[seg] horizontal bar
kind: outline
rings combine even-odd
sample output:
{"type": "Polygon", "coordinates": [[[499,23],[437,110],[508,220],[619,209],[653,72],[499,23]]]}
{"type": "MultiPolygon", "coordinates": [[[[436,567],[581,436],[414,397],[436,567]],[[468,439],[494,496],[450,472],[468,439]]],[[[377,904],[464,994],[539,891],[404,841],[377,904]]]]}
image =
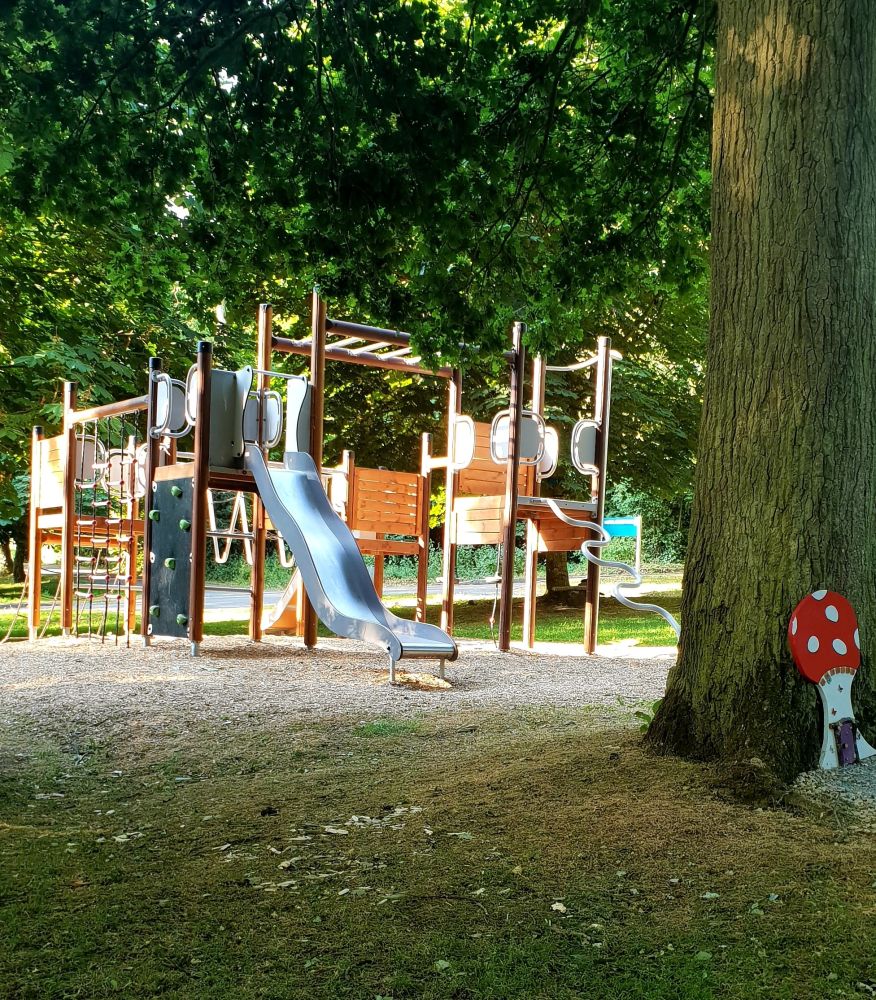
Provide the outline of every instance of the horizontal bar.
{"type": "Polygon", "coordinates": [[[343,320],[326,318],[326,332],[333,334],[345,334],[349,336],[357,336],[361,339],[371,342],[382,341],[400,347],[409,346],[411,338],[411,334],[402,331],[385,329],[343,320]]]}
{"type": "MultiPolygon", "coordinates": [[[[454,369],[445,366],[435,370],[426,369],[402,358],[385,358],[378,354],[366,353],[356,353],[346,350],[331,347],[327,347],[324,354],[327,359],[342,361],[388,370],[401,371],[417,374],[448,378],[452,377],[454,369]]],[[[280,352],[310,356],[311,350],[310,341],[301,341],[275,336],[272,340],[272,348],[280,352]]]]}
{"type": "Polygon", "coordinates": [[[146,410],[148,406],[148,396],[144,396],[132,398],[77,411],[73,411],[67,414],[67,425],[82,423],[146,410]]]}
{"type": "Polygon", "coordinates": [[[349,347],[355,344],[361,343],[363,342],[361,337],[349,337],[338,341],[332,342],[329,346],[340,348],[349,347]]]}
{"type": "Polygon", "coordinates": [[[260,375],[287,380],[297,380],[303,377],[299,374],[294,374],[284,373],[266,369],[252,368],[253,373],[260,375]]]}
{"type": "MultiPolygon", "coordinates": [[[[392,346],[391,344],[385,341],[380,341],[368,344],[364,347],[357,348],[352,352],[357,354],[362,353],[366,353],[370,351],[373,353],[387,346],[392,346]]],[[[339,344],[331,344],[330,346],[337,348],[339,344]]]]}
{"type": "MultiPolygon", "coordinates": [[[[598,354],[567,366],[551,365],[546,365],[545,370],[549,372],[570,372],[579,371],[594,366],[598,361],[598,354]]],[[[620,361],[624,357],[617,351],[611,349],[610,354],[613,361],[620,361]]]]}

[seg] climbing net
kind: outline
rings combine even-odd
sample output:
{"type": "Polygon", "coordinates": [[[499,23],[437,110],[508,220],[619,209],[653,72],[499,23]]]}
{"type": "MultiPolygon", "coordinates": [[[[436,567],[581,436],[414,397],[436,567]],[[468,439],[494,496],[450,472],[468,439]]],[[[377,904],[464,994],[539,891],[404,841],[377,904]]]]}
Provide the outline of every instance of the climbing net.
{"type": "Polygon", "coordinates": [[[76,636],[99,637],[102,642],[111,634],[116,645],[123,635],[128,646],[135,626],[136,606],[134,594],[142,532],[141,500],[145,495],[146,438],[145,417],[142,413],[132,412],[116,416],[86,421],[77,425],[73,520],[73,631],[76,636]]]}

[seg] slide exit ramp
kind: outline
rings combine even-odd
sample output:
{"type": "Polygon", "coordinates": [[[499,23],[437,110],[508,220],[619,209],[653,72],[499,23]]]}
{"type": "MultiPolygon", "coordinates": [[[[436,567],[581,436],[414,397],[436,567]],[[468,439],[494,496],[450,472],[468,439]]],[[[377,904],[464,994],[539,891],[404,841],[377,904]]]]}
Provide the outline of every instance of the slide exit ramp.
{"type": "Polygon", "coordinates": [[[247,444],[244,454],[245,468],[252,474],[261,499],[275,528],[280,532],[293,554],[309,599],[319,619],[337,636],[365,641],[383,648],[390,658],[390,682],[395,683],[396,664],[402,659],[426,658],[439,659],[439,676],[443,676],[444,661],[457,659],[458,651],[454,640],[436,626],[400,618],[388,611],[377,596],[369,573],[352,534],[331,506],[311,456],[304,452],[285,452],[283,469],[269,468],[259,447],[247,444]]]}

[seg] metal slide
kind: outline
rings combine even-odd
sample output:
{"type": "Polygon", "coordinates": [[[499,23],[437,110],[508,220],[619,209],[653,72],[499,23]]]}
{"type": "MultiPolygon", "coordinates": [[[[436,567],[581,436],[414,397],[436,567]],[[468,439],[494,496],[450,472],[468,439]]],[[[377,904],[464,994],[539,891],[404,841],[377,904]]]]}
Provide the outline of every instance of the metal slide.
{"type": "Polygon", "coordinates": [[[253,475],[259,494],[274,526],[283,537],[293,554],[311,604],[322,622],[336,635],[368,642],[385,649],[390,658],[390,682],[394,683],[396,662],[409,658],[432,658],[440,660],[439,675],[443,675],[444,660],[456,660],[458,652],[455,642],[438,627],[397,617],[386,609],[376,594],[370,575],[351,532],[331,507],[311,456],[303,452],[286,452],[283,469],[269,468],[261,450],[253,444],[246,444],[244,456],[245,468],[253,475]]]}

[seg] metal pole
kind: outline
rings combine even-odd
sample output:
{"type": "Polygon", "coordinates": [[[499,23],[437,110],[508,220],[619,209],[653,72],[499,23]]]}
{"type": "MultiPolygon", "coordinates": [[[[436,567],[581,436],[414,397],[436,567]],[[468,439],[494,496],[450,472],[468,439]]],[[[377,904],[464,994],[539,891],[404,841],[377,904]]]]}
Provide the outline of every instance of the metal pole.
{"type": "Polygon", "coordinates": [[[429,524],[431,489],[431,472],[429,464],[431,452],[431,434],[423,433],[421,439],[421,461],[419,487],[420,493],[419,498],[420,502],[418,530],[417,606],[416,620],[424,623],[427,619],[427,600],[429,549],[429,524]]]}
{"type": "MultiPolygon", "coordinates": [[[[323,431],[325,375],[326,307],[317,287],[313,290],[312,307],[312,328],[310,378],[312,385],[310,450],[316,469],[317,475],[321,475],[323,454],[323,431]]],[[[317,643],[317,618],[309,600],[305,600],[304,609],[304,643],[307,648],[314,648],[317,643]]]]}
{"type": "Polygon", "coordinates": [[[41,589],[41,562],[42,532],[39,526],[41,484],[40,480],[42,443],[44,435],[42,426],[34,426],[32,433],[31,462],[31,476],[28,565],[28,615],[29,637],[31,641],[37,640],[40,621],[41,589]]]}
{"type": "Polygon", "coordinates": [[[514,565],[518,496],[518,473],[520,461],[520,443],[525,365],[525,350],[522,340],[526,325],[517,321],[512,328],[513,356],[511,371],[509,409],[509,432],[505,498],[503,514],[503,542],[500,593],[499,638],[499,650],[509,651],[513,608],[514,565]]]}
{"type": "Polygon", "coordinates": [[[210,470],[210,436],[212,345],[202,340],[198,345],[197,362],[197,380],[198,392],[194,433],[194,455],[192,489],[191,556],[191,570],[189,600],[189,634],[192,655],[197,656],[203,637],[203,625],[205,594],[207,528],[207,494],[210,470]]]}
{"type": "Polygon", "coordinates": [[[450,635],[453,630],[454,592],[456,569],[456,522],[454,509],[460,474],[453,467],[453,451],[455,418],[461,411],[462,376],[460,370],[456,369],[448,383],[447,424],[447,444],[448,458],[446,472],[446,495],[443,549],[443,571],[441,628],[450,635]]]}
{"type": "MultiPolygon", "coordinates": [[[[596,459],[597,467],[594,520],[601,526],[604,519],[611,394],[612,363],[610,338],[601,336],[598,340],[598,358],[596,374],[594,416],[598,424],[596,436],[596,459]]],[[[600,566],[588,561],[585,600],[584,633],[585,652],[591,656],[596,650],[598,634],[600,566]]]]}
{"type": "MultiPolygon", "coordinates": [[[[250,604],[249,637],[252,641],[261,641],[265,578],[266,538],[266,518],[264,505],[256,492],[252,494],[252,523],[253,537],[250,588],[250,604]]],[[[272,305],[263,303],[259,306],[258,317],[257,362],[258,367],[256,387],[258,396],[258,444],[263,441],[265,391],[268,387],[268,377],[265,373],[271,368],[272,305]]]]}
{"type": "Polygon", "coordinates": [[[157,380],[153,377],[162,371],[162,360],[157,357],[150,357],[148,365],[149,374],[146,439],[146,458],[144,474],[145,482],[145,495],[143,499],[143,558],[141,580],[141,632],[145,644],[149,644],[149,619],[152,539],[152,522],[149,515],[153,505],[153,489],[156,469],[158,465],[160,441],[150,433],[154,425],[157,401],[157,380]]]}
{"type": "MultiPolygon", "coordinates": [[[[529,648],[534,648],[535,636],[537,605],[537,580],[539,531],[537,521],[527,519],[523,623],[523,644],[529,648]]],[[[544,413],[546,369],[543,356],[539,355],[533,360],[532,377],[532,397],[531,408],[533,413],[540,415],[544,413]]],[[[540,484],[537,467],[532,467],[532,496],[540,495],[540,484]]]]}
{"type": "Polygon", "coordinates": [[[65,443],[65,463],[62,517],[61,574],[61,622],[63,635],[70,636],[73,626],[73,582],[76,462],[77,443],[76,438],[76,426],[73,416],[77,392],[75,383],[67,381],[64,385],[63,396],[63,431],[65,443]]]}

